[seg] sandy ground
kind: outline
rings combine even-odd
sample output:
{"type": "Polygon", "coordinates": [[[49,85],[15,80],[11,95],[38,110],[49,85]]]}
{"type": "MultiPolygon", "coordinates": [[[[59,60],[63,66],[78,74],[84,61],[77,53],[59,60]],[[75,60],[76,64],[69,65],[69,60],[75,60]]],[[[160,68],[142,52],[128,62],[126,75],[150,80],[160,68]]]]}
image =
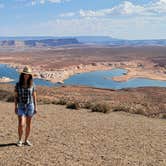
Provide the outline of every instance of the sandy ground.
{"type": "Polygon", "coordinates": [[[166,120],[146,118],[145,116],[130,114],[122,112],[115,112],[107,114],[97,113],[92,113],[87,110],[71,110],[67,109],[63,106],[55,105],[40,105],[38,114],[33,118],[33,127],[30,139],[34,146],[30,147],[25,146],[21,147],[16,147],[14,143],[17,141],[17,117],[14,113],[13,107],[13,103],[0,102],[0,120],[1,124],[0,131],[0,165],[5,166],[23,165],[66,166],[135,166],[166,166],[166,120]]]}

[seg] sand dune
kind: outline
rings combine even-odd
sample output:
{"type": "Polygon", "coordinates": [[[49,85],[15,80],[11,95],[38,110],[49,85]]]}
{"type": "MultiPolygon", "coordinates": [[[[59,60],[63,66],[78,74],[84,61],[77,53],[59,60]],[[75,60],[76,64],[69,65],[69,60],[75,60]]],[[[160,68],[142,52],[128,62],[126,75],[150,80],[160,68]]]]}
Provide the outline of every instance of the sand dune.
{"type": "Polygon", "coordinates": [[[63,106],[55,105],[39,105],[39,113],[33,118],[33,128],[30,139],[34,145],[33,147],[17,147],[13,144],[17,141],[17,117],[14,113],[14,108],[13,103],[0,102],[1,107],[0,112],[0,120],[1,124],[0,131],[0,165],[6,166],[9,165],[32,165],[75,166],[127,166],[146,166],[166,166],[166,121],[161,119],[153,119],[138,115],[121,112],[113,112],[108,114],[96,113],[92,113],[87,110],[71,110],[67,109],[63,106]]]}

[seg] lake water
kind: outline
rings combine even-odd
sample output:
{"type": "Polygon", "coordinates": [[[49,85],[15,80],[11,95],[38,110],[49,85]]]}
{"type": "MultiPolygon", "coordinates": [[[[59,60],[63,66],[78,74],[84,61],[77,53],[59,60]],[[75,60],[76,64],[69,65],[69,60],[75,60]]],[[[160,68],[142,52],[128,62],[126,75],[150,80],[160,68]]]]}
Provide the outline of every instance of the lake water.
{"type": "MultiPolygon", "coordinates": [[[[18,82],[19,78],[19,74],[15,69],[8,66],[4,64],[0,64],[0,77],[3,77],[4,76],[12,79],[15,80],[9,83],[14,84],[17,82],[18,82]]],[[[56,84],[54,84],[49,81],[48,81],[41,79],[34,79],[34,81],[36,85],[47,86],[53,86],[56,84]]]]}
{"type": "Polygon", "coordinates": [[[99,71],[84,73],[79,74],[75,75],[64,81],[65,84],[76,85],[84,85],[97,87],[102,88],[120,89],[123,88],[138,87],[153,86],[162,87],[166,87],[166,81],[152,80],[153,79],[137,78],[131,79],[125,82],[118,82],[111,79],[107,79],[107,77],[110,78],[116,76],[120,76],[127,72],[126,70],[122,69],[112,69],[114,70],[104,71],[99,71]]]}
{"type": "MultiPolygon", "coordinates": [[[[103,71],[98,71],[85,73],[77,74],[72,76],[66,80],[64,82],[65,85],[84,85],[101,88],[121,89],[122,88],[141,87],[149,86],[166,87],[166,81],[152,80],[151,79],[137,78],[131,79],[125,82],[118,82],[114,81],[111,79],[107,79],[115,76],[119,76],[122,75],[127,72],[126,70],[122,69],[115,69],[111,70],[103,71]]],[[[18,81],[19,77],[19,73],[13,68],[8,67],[7,65],[1,64],[0,65],[0,77],[4,76],[7,77],[14,79],[14,81],[10,83],[14,84],[18,81]]],[[[42,79],[34,79],[34,81],[36,85],[47,86],[58,86],[58,85],[42,79]]]]}

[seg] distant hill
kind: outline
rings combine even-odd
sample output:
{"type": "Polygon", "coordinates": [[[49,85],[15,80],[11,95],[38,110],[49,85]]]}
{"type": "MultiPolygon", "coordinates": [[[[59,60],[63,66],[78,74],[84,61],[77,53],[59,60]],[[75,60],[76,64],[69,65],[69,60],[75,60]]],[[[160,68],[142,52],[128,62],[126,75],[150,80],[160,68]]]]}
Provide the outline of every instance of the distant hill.
{"type": "Polygon", "coordinates": [[[79,37],[79,36],[75,38],[77,38],[79,42],[89,44],[98,44],[114,46],[146,46],[155,45],[166,46],[166,39],[162,39],[146,40],[130,40],[118,39],[107,36],[81,36],[79,37]]]}
{"type": "Polygon", "coordinates": [[[108,45],[123,46],[166,46],[166,39],[159,39],[161,40],[157,39],[159,40],[118,40],[110,41],[107,43],[108,45]]]}
{"type": "Polygon", "coordinates": [[[95,44],[93,43],[98,44],[107,44],[113,41],[115,41],[119,40],[108,36],[78,36],[76,37],[79,42],[84,43],[95,44]]]}
{"type": "Polygon", "coordinates": [[[117,39],[107,36],[86,36],[62,37],[42,36],[37,37],[39,36],[33,37],[0,37],[0,47],[16,47],[20,46],[25,47],[52,47],[65,45],[69,45],[85,44],[99,45],[116,46],[166,46],[166,39],[162,39],[146,40],[131,40],[117,39]]]}
{"type": "Polygon", "coordinates": [[[30,40],[37,40],[52,39],[58,39],[59,37],[45,36],[18,36],[14,37],[0,37],[0,41],[7,40],[17,40],[21,41],[30,40]]]}
{"type": "Polygon", "coordinates": [[[62,39],[49,39],[35,40],[37,39],[33,40],[34,39],[30,40],[22,40],[24,39],[20,40],[1,40],[0,42],[0,46],[3,47],[52,47],[65,45],[78,44],[79,44],[79,41],[77,39],[73,38],[64,38],[62,39]]]}

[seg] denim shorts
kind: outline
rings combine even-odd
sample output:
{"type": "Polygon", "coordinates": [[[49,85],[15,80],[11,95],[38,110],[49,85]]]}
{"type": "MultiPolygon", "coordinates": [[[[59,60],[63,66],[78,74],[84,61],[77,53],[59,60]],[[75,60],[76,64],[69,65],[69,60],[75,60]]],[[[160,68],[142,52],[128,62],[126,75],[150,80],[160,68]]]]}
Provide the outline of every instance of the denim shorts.
{"type": "Polygon", "coordinates": [[[17,112],[18,116],[28,116],[32,117],[34,114],[34,104],[32,103],[28,104],[18,104],[18,108],[17,112]]]}

